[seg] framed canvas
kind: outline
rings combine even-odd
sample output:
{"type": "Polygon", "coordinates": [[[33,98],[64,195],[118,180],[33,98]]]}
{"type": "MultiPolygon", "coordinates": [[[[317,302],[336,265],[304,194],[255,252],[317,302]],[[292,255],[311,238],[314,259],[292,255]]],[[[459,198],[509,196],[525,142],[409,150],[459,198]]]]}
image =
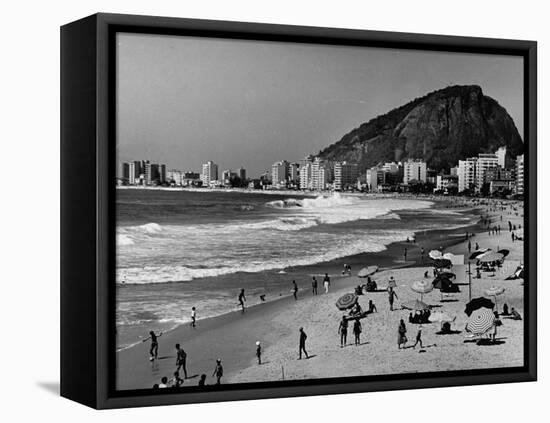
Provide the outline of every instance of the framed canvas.
{"type": "Polygon", "coordinates": [[[106,14],[97,14],[61,27],[61,395],[95,408],[109,408],[529,381],[536,380],[536,42],[106,14]]]}

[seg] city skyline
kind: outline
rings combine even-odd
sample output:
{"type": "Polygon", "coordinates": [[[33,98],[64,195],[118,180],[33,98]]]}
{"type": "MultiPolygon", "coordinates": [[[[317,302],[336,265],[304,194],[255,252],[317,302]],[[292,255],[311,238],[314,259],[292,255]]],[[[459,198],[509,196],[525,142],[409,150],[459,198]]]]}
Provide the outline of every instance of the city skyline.
{"type": "Polygon", "coordinates": [[[348,47],[212,39],[181,37],[121,34],[118,41],[118,150],[120,162],[143,156],[167,164],[168,168],[194,169],[204,156],[216,162],[224,162],[224,168],[248,167],[250,174],[259,174],[268,169],[277,157],[290,157],[297,160],[328,146],[358,125],[426,93],[454,84],[476,84],[481,86],[485,94],[495,98],[511,115],[519,131],[523,133],[523,80],[522,59],[515,57],[348,47]]]}

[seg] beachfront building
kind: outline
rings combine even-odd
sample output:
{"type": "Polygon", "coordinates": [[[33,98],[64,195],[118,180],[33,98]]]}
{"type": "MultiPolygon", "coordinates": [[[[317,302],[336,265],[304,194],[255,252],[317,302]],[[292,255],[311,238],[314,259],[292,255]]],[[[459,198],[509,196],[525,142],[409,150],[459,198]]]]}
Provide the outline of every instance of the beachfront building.
{"type": "Polygon", "coordinates": [[[380,167],[376,166],[366,170],[366,183],[369,191],[380,191],[385,183],[386,185],[386,173],[380,167]]]}
{"type": "Polygon", "coordinates": [[[502,168],[506,168],[506,153],[507,149],[506,146],[501,146],[503,147],[499,147],[495,154],[497,157],[497,164],[502,168]]]}
{"type": "Polygon", "coordinates": [[[458,176],[449,174],[450,175],[441,174],[436,176],[436,186],[435,190],[447,193],[458,192],[458,176]]]}
{"type": "Polygon", "coordinates": [[[336,162],[334,165],[334,191],[342,191],[351,188],[355,187],[356,182],[358,174],[358,165],[354,163],[349,163],[345,161],[343,162],[336,162]]]}
{"type": "Polygon", "coordinates": [[[146,160],[144,170],[145,180],[145,184],[149,186],[154,185],[161,183],[161,174],[160,172],[161,168],[159,164],[152,163],[146,160]]]}
{"type": "Polygon", "coordinates": [[[129,178],[129,163],[125,162],[121,162],[119,165],[118,179],[119,183],[124,185],[128,184],[129,178]]]}
{"type": "Polygon", "coordinates": [[[237,169],[236,173],[239,179],[244,182],[247,178],[246,177],[246,169],[243,167],[241,167],[237,169]]]}
{"type": "Polygon", "coordinates": [[[421,160],[417,160],[409,159],[403,165],[403,182],[406,186],[410,181],[415,180],[421,182],[426,182],[427,169],[427,165],[425,161],[421,160]]]}
{"type": "Polygon", "coordinates": [[[234,174],[235,175],[232,171],[228,169],[223,171],[222,174],[220,182],[221,182],[221,185],[228,186],[231,184],[231,178],[234,174]]]}
{"type": "Polygon", "coordinates": [[[521,155],[516,157],[516,178],[515,193],[519,195],[523,195],[524,193],[524,155],[521,155]]]}
{"type": "Polygon", "coordinates": [[[312,181],[311,185],[313,190],[323,190],[327,189],[328,185],[332,180],[332,169],[331,165],[318,157],[316,157],[313,162],[312,167],[312,181]]]}
{"type": "Polygon", "coordinates": [[[283,161],[275,162],[272,166],[271,171],[271,175],[272,185],[278,187],[285,187],[289,172],[289,162],[285,160],[281,160],[283,161]]]}
{"type": "Polygon", "coordinates": [[[312,190],[312,180],[313,160],[313,156],[307,156],[301,161],[300,166],[299,173],[300,189],[305,190],[312,190]]]}
{"type": "Polygon", "coordinates": [[[299,183],[300,181],[300,170],[299,172],[300,167],[299,163],[294,162],[289,164],[288,173],[288,181],[295,185],[299,183]]]}
{"type": "Polygon", "coordinates": [[[497,168],[499,159],[496,154],[486,153],[482,153],[478,155],[477,162],[477,168],[476,173],[477,179],[475,188],[478,193],[486,182],[486,175],[489,170],[497,168]]]}
{"type": "Polygon", "coordinates": [[[166,182],[172,186],[180,186],[183,184],[184,174],[181,170],[173,169],[172,170],[168,170],[166,173],[166,182]]]}
{"type": "Polygon", "coordinates": [[[466,190],[475,189],[477,182],[477,157],[469,158],[465,160],[459,160],[458,169],[458,191],[462,192],[466,190]]]}
{"type": "Polygon", "coordinates": [[[141,165],[141,161],[133,161],[128,163],[129,169],[129,177],[128,181],[129,185],[136,185],[140,183],[140,176],[142,173],[141,165]]]}
{"type": "Polygon", "coordinates": [[[213,161],[209,161],[202,165],[202,169],[200,178],[202,182],[202,185],[207,187],[211,186],[211,182],[218,180],[218,165],[212,162],[213,161]]]}
{"type": "Polygon", "coordinates": [[[458,166],[456,166],[451,168],[450,167],[450,172],[448,173],[452,176],[458,176],[458,166]]]}

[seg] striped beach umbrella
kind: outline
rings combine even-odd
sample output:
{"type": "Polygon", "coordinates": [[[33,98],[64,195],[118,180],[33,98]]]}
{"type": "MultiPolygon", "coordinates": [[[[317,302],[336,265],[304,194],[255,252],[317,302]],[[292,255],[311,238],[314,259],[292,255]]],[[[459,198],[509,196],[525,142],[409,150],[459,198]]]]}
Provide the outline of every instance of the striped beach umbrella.
{"type": "Polygon", "coordinates": [[[357,295],[353,293],[347,293],[338,299],[336,303],[336,307],[340,310],[346,310],[351,308],[357,303],[358,299],[357,295]]]}
{"type": "Polygon", "coordinates": [[[487,308],[482,307],[482,308],[476,310],[472,313],[468,322],[466,326],[466,330],[471,333],[475,335],[480,335],[484,334],[492,328],[494,324],[495,320],[495,316],[492,310],[487,308]]]}
{"type": "Polygon", "coordinates": [[[423,281],[418,281],[414,282],[411,286],[411,288],[413,291],[421,294],[421,302],[423,298],[423,295],[432,291],[433,289],[433,284],[428,281],[427,281],[421,280],[423,281]]]}

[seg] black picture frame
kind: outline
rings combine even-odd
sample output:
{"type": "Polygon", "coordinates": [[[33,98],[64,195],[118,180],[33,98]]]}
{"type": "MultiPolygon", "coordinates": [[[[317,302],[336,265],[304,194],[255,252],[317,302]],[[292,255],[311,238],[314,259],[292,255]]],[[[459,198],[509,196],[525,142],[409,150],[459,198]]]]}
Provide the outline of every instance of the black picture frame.
{"type": "Polygon", "coordinates": [[[98,409],[298,396],[533,381],[537,378],[536,246],[537,242],[536,162],[537,114],[537,43],[532,41],[525,41],[293,26],[110,14],[99,13],[61,27],[61,396],[98,409]],[[513,368],[439,372],[332,379],[226,385],[221,389],[206,387],[201,391],[115,391],[113,381],[116,356],[114,346],[114,286],[108,283],[114,273],[115,238],[114,234],[115,162],[115,102],[114,69],[115,59],[114,38],[117,32],[131,32],[257,40],[263,40],[456,52],[466,52],[522,56],[524,60],[524,137],[526,173],[525,178],[525,218],[528,231],[526,247],[524,367],[513,368]]]}

